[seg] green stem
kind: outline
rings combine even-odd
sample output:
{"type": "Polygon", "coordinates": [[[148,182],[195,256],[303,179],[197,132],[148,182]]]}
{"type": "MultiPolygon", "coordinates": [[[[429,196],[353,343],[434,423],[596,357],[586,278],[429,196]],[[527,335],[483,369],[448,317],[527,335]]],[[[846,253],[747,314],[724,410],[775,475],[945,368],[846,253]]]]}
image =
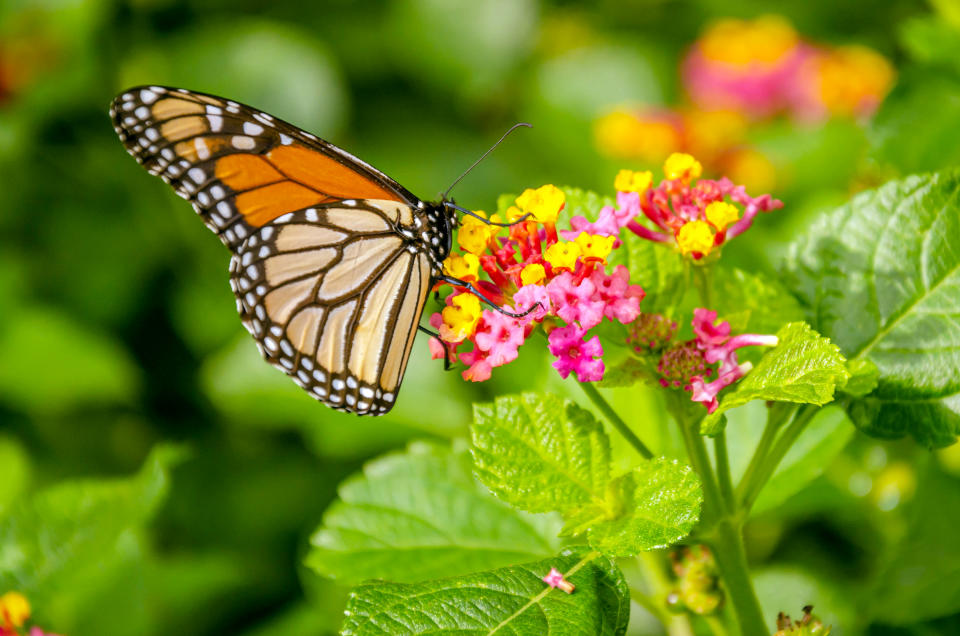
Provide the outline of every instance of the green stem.
{"type": "Polygon", "coordinates": [[[745,636],[758,636],[771,633],[765,623],[762,610],[751,581],[742,536],[742,526],[729,517],[720,520],[711,538],[710,544],[723,579],[724,585],[735,610],[741,633],[745,636]]]}
{"type": "Polygon", "coordinates": [[[637,451],[642,456],[647,459],[651,459],[655,456],[650,450],[619,416],[591,382],[578,382],[578,384],[591,401],[604,415],[611,424],[637,451]]]}
{"type": "Polygon", "coordinates": [[[737,501],[743,501],[745,489],[750,487],[760,466],[764,463],[782,425],[795,411],[797,407],[793,405],[788,405],[781,403],[777,403],[769,408],[767,415],[767,421],[761,438],[756,448],[748,466],[741,479],[737,489],[737,501]]]}
{"type": "Polygon", "coordinates": [[[763,487],[773,475],[783,458],[819,410],[813,405],[804,405],[797,412],[790,424],[777,439],[776,443],[750,481],[744,484],[743,498],[741,506],[745,514],[749,511],[763,487]]]}
{"type": "Polygon", "coordinates": [[[727,636],[728,632],[722,619],[716,615],[707,615],[702,617],[714,636],[727,636]]]}
{"type": "Polygon", "coordinates": [[[712,309],[711,280],[712,268],[708,266],[691,265],[693,272],[693,279],[703,306],[708,309],[712,309]]]}
{"type": "Polygon", "coordinates": [[[723,498],[717,481],[702,437],[699,433],[699,421],[695,420],[686,422],[678,420],[688,456],[694,469],[700,478],[704,492],[703,512],[701,516],[701,525],[708,528],[723,512],[723,498]]]}
{"type": "Polygon", "coordinates": [[[718,435],[713,438],[714,448],[714,453],[716,461],[716,470],[719,480],[719,485],[724,501],[728,515],[736,513],[736,504],[737,500],[734,493],[730,468],[726,436],[725,431],[721,431],[718,435]]]}

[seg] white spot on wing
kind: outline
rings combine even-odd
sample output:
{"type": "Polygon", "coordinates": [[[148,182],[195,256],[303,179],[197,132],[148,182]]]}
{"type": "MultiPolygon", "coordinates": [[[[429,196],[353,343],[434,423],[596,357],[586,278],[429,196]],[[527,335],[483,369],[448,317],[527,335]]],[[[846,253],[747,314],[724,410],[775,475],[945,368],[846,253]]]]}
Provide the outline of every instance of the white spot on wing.
{"type": "Polygon", "coordinates": [[[231,143],[234,147],[241,150],[252,150],[255,146],[255,141],[252,137],[240,135],[232,137],[231,143]]]}

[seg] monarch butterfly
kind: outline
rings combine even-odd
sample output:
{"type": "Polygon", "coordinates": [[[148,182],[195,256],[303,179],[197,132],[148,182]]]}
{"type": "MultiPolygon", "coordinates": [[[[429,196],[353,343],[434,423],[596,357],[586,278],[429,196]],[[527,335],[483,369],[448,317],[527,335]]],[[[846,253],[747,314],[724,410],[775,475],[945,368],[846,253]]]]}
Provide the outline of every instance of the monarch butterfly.
{"type": "Polygon", "coordinates": [[[243,324],[256,341],[262,355],[316,399],[336,409],[360,414],[383,415],[395,402],[429,290],[435,281],[445,281],[486,297],[469,283],[443,275],[442,265],[451,249],[457,211],[472,214],[443,196],[439,202],[423,202],[390,177],[334,145],[270,115],[234,101],[188,90],[146,85],[127,90],[113,101],[109,113],[126,150],[146,169],[173,187],[178,195],[190,201],[204,222],[231,251],[230,282],[243,324]]]}

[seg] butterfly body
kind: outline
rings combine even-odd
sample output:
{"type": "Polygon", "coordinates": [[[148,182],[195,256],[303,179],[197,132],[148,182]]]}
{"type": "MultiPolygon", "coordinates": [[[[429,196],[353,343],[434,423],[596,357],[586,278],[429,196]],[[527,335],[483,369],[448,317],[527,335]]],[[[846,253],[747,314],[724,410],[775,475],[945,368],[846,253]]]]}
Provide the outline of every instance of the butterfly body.
{"type": "Polygon", "coordinates": [[[394,405],[431,282],[442,274],[442,263],[450,252],[456,217],[448,205],[424,202],[383,173],[333,145],[269,115],[233,101],[180,89],[149,86],[130,89],[115,99],[110,111],[116,130],[127,149],[148,171],[162,178],[191,203],[209,229],[231,250],[230,281],[241,318],[266,360],[283,371],[312,396],[334,408],[361,414],[382,415],[394,405]]]}

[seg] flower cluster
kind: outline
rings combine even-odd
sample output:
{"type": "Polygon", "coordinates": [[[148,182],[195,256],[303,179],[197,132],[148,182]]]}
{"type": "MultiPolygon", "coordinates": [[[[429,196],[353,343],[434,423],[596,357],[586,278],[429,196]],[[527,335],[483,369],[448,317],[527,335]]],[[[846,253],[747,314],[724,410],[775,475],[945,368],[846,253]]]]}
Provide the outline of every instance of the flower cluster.
{"type": "Polygon", "coordinates": [[[744,186],[735,184],[726,177],[716,180],[700,179],[702,165],[690,155],[674,152],[664,163],[665,179],[654,187],[652,173],[623,170],[616,177],[617,206],[604,206],[596,222],[590,222],[580,215],[571,220],[572,231],[560,233],[565,237],[581,233],[617,238],[622,227],[626,227],[642,238],[656,242],[676,244],[683,254],[698,261],[714,252],[728,240],[748,230],[758,212],[769,212],[782,206],[782,202],[767,194],[754,198],[747,194],[744,186]],[[649,223],[640,223],[641,214],[649,223]]]}
{"type": "Polygon", "coordinates": [[[58,636],[34,626],[27,632],[20,632],[31,615],[31,607],[29,602],[21,593],[11,591],[0,596],[0,636],[21,636],[25,634],[29,636],[58,636]]]}
{"type": "Polygon", "coordinates": [[[698,106],[705,109],[733,109],[755,118],[763,118],[786,112],[805,120],[822,119],[831,115],[870,116],[890,89],[894,76],[893,68],[884,57],[865,47],[827,47],[803,40],[785,19],[775,16],[764,16],[754,20],[723,19],[711,25],[692,47],[683,63],[683,76],[687,91],[698,106]]]}
{"type": "Polygon", "coordinates": [[[730,337],[731,327],[727,321],[716,324],[717,312],[697,307],[692,322],[695,339],[668,346],[660,358],[657,369],[660,375],[660,384],[665,387],[681,388],[691,393],[692,401],[704,404],[710,414],[719,407],[718,393],[741,378],[753,368],[750,362],[739,363],[736,350],[745,346],[777,346],[778,338],[773,335],[743,334],[730,337]]]}
{"type": "Polygon", "coordinates": [[[434,358],[443,358],[449,351],[468,366],[462,377],[474,381],[488,380],[493,369],[517,358],[519,348],[540,324],[547,334],[549,350],[557,358],[553,365],[564,379],[572,373],[582,382],[601,380],[604,374],[603,349],[598,336],[588,337],[588,331],[605,319],[628,325],[640,314],[639,303],[645,292],[629,282],[627,269],[621,265],[607,271],[607,259],[616,244],[615,237],[592,231],[562,231],[562,240],[557,229],[558,216],[565,203],[565,193],[550,184],[534,190],[529,188],[505,212],[505,220],[494,214],[489,222],[513,222],[503,237],[504,228],[470,217],[465,217],[456,237],[461,252],[451,254],[443,266],[448,275],[473,284],[487,300],[520,317],[512,317],[494,309],[484,309],[480,297],[459,286],[446,299],[446,308],[432,316],[429,323],[437,329],[443,343],[431,338],[430,347],[434,358]],[[469,342],[472,350],[457,351],[469,342]]]}

